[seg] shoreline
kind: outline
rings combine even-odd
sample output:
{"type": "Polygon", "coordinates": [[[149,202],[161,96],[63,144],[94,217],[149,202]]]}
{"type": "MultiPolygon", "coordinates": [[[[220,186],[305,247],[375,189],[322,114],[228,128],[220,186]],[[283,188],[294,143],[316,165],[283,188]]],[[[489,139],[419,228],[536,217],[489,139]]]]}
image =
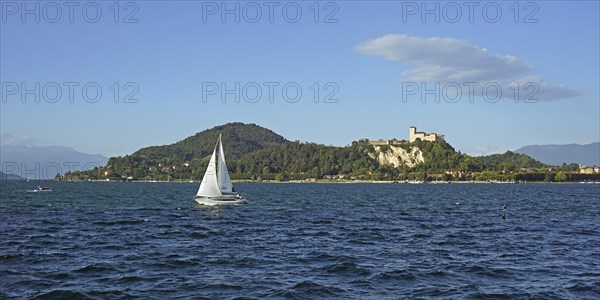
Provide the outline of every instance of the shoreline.
{"type": "MultiPolygon", "coordinates": [[[[505,181],[432,181],[428,182],[410,181],[386,181],[364,180],[353,180],[349,181],[339,180],[292,180],[286,181],[264,180],[259,181],[255,180],[232,180],[233,183],[262,183],[285,184],[367,184],[389,184],[412,185],[420,185],[424,184],[429,185],[433,184],[435,185],[439,184],[443,185],[450,184],[600,184],[600,181],[578,182],[554,182],[532,181],[523,182],[505,181]]],[[[175,181],[138,181],[134,180],[130,181],[121,181],[113,180],[109,181],[105,180],[66,180],[44,179],[29,179],[27,180],[3,180],[6,181],[32,181],[51,181],[74,182],[94,182],[117,183],[193,183],[198,184],[202,181],[196,180],[191,180],[185,181],[181,180],[175,181]]]]}

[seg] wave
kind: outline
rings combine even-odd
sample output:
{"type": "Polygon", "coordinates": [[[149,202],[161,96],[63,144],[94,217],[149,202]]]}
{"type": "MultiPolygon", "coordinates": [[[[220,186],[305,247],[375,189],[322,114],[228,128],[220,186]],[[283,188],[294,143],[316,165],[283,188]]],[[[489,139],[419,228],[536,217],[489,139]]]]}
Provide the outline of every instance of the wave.
{"type": "Polygon", "coordinates": [[[510,270],[502,268],[497,268],[478,266],[480,265],[475,265],[466,269],[466,273],[479,275],[486,276],[493,278],[504,278],[511,277],[513,274],[510,270]]]}
{"type": "Polygon", "coordinates": [[[142,219],[138,219],[136,220],[124,220],[104,221],[96,221],[92,222],[92,224],[101,225],[109,225],[107,226],[114,225],[133,225],[143,223],[147,221],[148,220],[142,219]]]}
{"type": "Polygon", "coordinates": [[[278,290],[269,297],[280,297],[296,299],[315,298],[332,298],[339,297],[347,291],[336,287],[318,284],[310,280],[306,280],[299,282],[289,288],[278,290]]]}
{"type": "Polygon", "coordinates": [[[100,264],[96,264],[92,265],[87,265],[78,269],[77,269],[72,272],[81,273],[102,273],[111,271],[115,270],[114,268],[106,265],[100,264]]]}
{"type": "Polygon", "coordinates": [[[146,278],[139,276],[134,275],[130,276],[121,276],[114,282],[120,284],[124,284],[136,282],[144,281],[148,280],[146,278]]]}
{"type": "Polygon", "coordinates": [[[380,272],[371,277],[370,280],[377,281],[384,280],[382,281],[395,280],[415,280],[418,278],[412,272],[405,270],[391,270],[393,271],[388,271],[380,272]]]}
{"type": "Polygon", "coordinates": [[[93,299],[92,297],[84,293],[78,292],[79,291],[67,290],[53,290],[53,291],[42,293],[44,294],[37,295],[29,299],[34,299],[38,300],[45,299],[71,299],[75,300],[86,299],[93,299]]]}
{"type": "Polygon", "coordinates": [[[600,296],[600,281],[597,280],[593,282],[587,282],[571,280],[570,285],[566,287],[566,289],[572,292],[590,292],[594,293],[598,296],[600,296]]]}
{"type": "Polygon", "coordinates": [[[344,262],[340,263],[332,264],[322,267],[318,268],[319,271],[329,274],[337,274],[355,276],[367,276],[371,274],[371,272],[368,268],[362,267],[352,262],[344,262]]]}
{"type": "Polygon", "coordinates": [[[243,290],[244,288],[243,286],[234,284],[221,283],[217,283],[215,284],[207,284],[202,286],[202,288],[208,289],[227,290],[243,290]]]}

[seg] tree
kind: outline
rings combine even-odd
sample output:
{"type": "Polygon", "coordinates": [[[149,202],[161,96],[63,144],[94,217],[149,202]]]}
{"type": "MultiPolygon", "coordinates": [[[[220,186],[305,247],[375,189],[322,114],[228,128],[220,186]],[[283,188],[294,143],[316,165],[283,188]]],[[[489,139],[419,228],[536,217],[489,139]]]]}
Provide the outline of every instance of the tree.
{"type": "Polygon", "coordinates": [[[579,170],[579,165],[575,163],[568,164],[564,163],[560,166],[560,170],[566,172],[575,172],[579,170]]]}
{"type": "Polygon", "coordinates": [[[441,176],[441,180],[444,181],[451,181],[453,180],[453,176],[451,174],[443,173],[441,176]]]}
{"type": "Polygon", "coordinates": [[[285,181],[287,179],[285,174],[283,173],[277,173],[275,176],[275,180],[281,182],[281,181],[285,181]]]}
{"type": "Polygon", "coordinates": [[[558,171],[555,176],[555,180],[559,182],[563,182],[567,180],[568,177],[566,173],[562,171],[558,171]]]}

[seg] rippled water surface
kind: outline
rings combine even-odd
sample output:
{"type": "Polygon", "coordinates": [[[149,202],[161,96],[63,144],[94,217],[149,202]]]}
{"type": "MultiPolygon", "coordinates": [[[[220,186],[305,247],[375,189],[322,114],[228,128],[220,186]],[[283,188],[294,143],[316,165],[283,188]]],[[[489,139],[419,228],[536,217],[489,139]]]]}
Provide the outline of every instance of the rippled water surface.
{"type": "Polygon", "coordinates": [[[350,298],[354,299],[441,298],[600,298],[600,184],[532,184],[522,185],[478,184],[420,185],[378,184],[235,184],[247,196],[251,204],[234,207],[200,207],[192,200],[198,183],[114,183],[48,182],[54,191],[45,193],[27,193],[36,182],[0,182],[0,298],[181,298],[350,298]]]}

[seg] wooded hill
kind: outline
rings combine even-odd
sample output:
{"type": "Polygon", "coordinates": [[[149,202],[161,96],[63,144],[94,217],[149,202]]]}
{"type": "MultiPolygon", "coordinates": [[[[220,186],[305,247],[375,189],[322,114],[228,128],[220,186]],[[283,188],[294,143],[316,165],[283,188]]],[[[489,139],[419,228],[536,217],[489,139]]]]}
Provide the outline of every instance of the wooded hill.
{"type": "Polygon", "coordinates": [[[174,144],[143,148],[130,155],[110,158],[106,166],[83,172],[66,173],[63,179],[88,180],[116,179],[151,180],[201,180],[219,135],[221,134],[226,153],[227,163],[232,179],[271,180],[275,179],[279,180],[317,178],[333,178],[383,180],[424,180],[428,179],[459,180],[475,179],[482,174],[488,177],[494,175],[494,179],[507,180],[524,169],[534,169],[542,172],[549,167],[526,155],[509,152],[481,157],[474,157],[458,152],[450,145],[444,141],[432,142],[418,141],[410,143],[404,141],[394,146],[416,153],[420,151],[423,161],[413,166],[402,164],[398,166],[382,163],[377,158],[380,152],[393,156],[390,146],[375,147],[366,143],[353,142],[350,146],[340,147],[290,141],[270,130],[254,124],[230,123],[200,132],[174,144]],[[454,175],[445,174],[450,170],[461,175],[454,175]]]}

